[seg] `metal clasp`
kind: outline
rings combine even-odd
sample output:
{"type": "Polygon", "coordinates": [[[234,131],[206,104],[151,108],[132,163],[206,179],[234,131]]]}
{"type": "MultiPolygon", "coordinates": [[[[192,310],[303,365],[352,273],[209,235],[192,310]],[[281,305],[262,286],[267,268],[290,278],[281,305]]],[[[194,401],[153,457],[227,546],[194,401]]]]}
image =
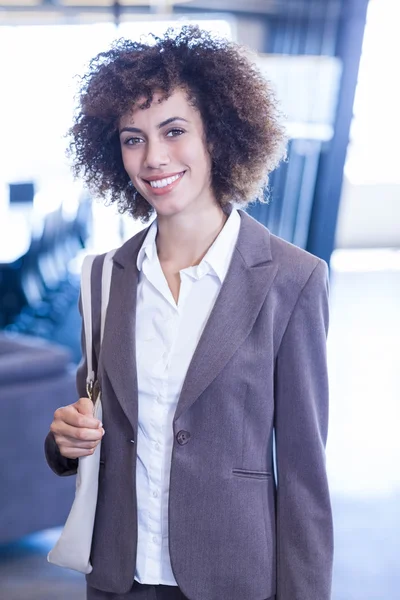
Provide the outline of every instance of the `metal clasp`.
{"type": "Polygon", "coordinates": [[[94,382],[93,380],[89,380],[86,384],[86,390],[88,398],[93,402],[93,396],[94,382]]]}

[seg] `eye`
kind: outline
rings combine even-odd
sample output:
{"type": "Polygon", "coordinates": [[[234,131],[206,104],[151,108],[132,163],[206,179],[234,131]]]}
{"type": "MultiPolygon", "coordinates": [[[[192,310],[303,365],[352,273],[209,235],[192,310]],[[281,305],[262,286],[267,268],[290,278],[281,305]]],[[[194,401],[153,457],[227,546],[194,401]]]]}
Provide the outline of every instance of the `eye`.
{"type": "Polygon", "coordinates": [[[143,140],[143,139],[139,137],[132,137],[125,139],[123,142],[124,145],[136,145],[144,141],[143,140]]]}
{"type": "Polygon", "coordinates": [[[176,128],[172,128],[174,129],[169,130],[167,134],[167,137],[178,137],[184,133],[186,132],[182,129],[176,128]]]}

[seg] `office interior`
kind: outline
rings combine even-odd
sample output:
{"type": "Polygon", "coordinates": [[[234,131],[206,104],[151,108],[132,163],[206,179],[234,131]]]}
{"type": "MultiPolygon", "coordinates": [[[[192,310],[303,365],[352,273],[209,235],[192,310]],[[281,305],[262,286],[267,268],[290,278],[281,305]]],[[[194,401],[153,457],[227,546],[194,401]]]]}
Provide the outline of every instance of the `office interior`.
{"type": "Polygon", "coordinates": [[[85,255],[110,251],[140,230],[144,226],[92,197],[80,180],[73,179],[65,134],[73,119],[78,80],[90,58],[122,36],[133,39],[190,22],[251,47],[258,66],[273,85],[285,116],[288,137],[287,159],[270,175],[266,204],[250,204],[246,211],[279,236],[327,261],[330,274],[330,325],[328,343],[330,386],[330,419],[327,460],[335,527],[335,553],[332,600],[399,600],[400,472],[400,392],[399,344],[400,336],[400,177],[396,151],[400,132],[398,69],[400,2],[394,0],[67,0],[0,0],[0,132],[0,396],[2,411],[0,423],[0,600],[84,600],[85,576],[47,564],[46,555],[59,536],[74,495],[74,478],[57,478],[44,462],[43,443],[56,407],[76,401],[75,370],[81,356],[78,302],[81,264],[85,255]]]}

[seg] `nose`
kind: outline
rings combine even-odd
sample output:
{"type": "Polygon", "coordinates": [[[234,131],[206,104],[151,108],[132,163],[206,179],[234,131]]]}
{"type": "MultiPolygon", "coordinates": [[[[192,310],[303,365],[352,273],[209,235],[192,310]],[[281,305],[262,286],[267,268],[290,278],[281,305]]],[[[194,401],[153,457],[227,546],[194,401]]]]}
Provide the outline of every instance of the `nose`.
{"type": "Polygon", "coordinates": [[[156,169],[169,163],[169,158],[168,151],[166,145],[160,140],[148,140],[147,147],[147,151],[145,157],[144,164],[145,168],[156,169]]]}

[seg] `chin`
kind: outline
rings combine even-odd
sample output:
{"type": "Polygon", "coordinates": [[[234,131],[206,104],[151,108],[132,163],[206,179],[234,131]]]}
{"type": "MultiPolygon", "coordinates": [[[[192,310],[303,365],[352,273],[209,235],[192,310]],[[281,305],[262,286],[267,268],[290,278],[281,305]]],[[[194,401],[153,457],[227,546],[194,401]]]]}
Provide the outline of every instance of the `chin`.
{"type": "Polygon", "coordinates": [[[182,210],[175,209],[171,207],[172,208],[167,208],[161,207],[163,208],[155,208],[155,211],[157,215],[157,217],[160,217],[171,218],[182,213],[182,210]]]}
{"type": "Polygon", "coordinates": [[[183,212],[188,208],[188,204],[186,203],[182,205],[177,201],[169,200],[165,198],[156,201],[150,202],[155,211],[157,215],[165,217],[171,217],[179,214],[183,212]]]}

